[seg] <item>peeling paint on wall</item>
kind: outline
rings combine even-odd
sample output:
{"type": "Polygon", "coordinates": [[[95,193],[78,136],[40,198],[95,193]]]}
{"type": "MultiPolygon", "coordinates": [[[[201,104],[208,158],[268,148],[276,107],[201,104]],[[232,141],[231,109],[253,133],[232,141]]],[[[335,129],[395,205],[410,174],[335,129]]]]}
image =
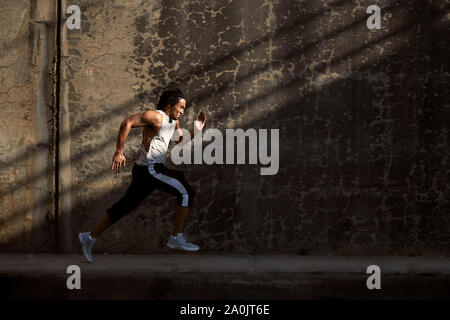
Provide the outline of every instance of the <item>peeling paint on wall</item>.
{"type": "MultiPolygon", "coordinates": [[[[69,168],[62,194],[70,194],[70,231],[68,251],[76,249],[77,232],[91,229],[105,213],[105,209],[120,198],[130,183],[131,164],[136,159],[141,137],[140,129],[133,130],[126,143],[125,152],[129,165],[119,176],[111,173],[110,164],[120,123],[127,115],[154,108],[159,96],[167,86],[178,86],[187,94],[189,107],[181,121],[183,127],[190,129],[195,115],[202,109],[208,114],[207,128],[280,129],[280,170],[276,176],[259,176],[259,167],[248,165],[179,165],[197,192],[195,208],[186,223],[186,231],[191,241],[199,244],[203,252],[347,255],[447,255],[449,246],[448,137],[448,32],[448,5],[441,1],[414,2],[385,0],[376,1],[381,10],[381,30],[368,30],[366,25],[368,0],[350,1],[237,1],[233,0],[201,1],[94,1],[82,0],[79,4],[82,14],[81,30],[65,30],[63,64],[65,89],[62,98],[66,118],[66,160],[61,169],[69,168]]],[[[165,244],[174,220],[175,200],[155,191],[134,213],[123,219],[103,236],[96,252],[147,253],[166,253],[165,244]]],[[[20,84],[11,84],[0,98],[9,101],[20,84]]],[[[15,150],[13,146],[1,145],[0,152],[15,150]]],[[[10,184],[19,178],[5,175],[10,184]]],[[[24,23],[19,12],[16,26],[24,23]]]]}

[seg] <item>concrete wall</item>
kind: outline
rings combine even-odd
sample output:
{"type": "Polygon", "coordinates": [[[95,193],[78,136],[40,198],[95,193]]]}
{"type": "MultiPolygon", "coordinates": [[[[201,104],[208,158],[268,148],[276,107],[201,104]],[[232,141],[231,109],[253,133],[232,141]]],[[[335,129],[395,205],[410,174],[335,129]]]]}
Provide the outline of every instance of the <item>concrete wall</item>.
{"type": "MultiPolygon", "coordinates": [[[[129,184],[132,164],[136,158],[141,136],[140,128],[133,130],[126,143],[127,168],[116,176],[109,169],[120,121],[128,115],[153,108],[165,86],[177,85],[188,95],[190,106],[180,123],[189,130],[196,113],[204,109],[208,116],[206,128],[280,129],[280,169],[275,176],[260,176],[260,165],[178,165],[197,192],[195,208],[186,223],[185,230],[191,241],[200,244],[203,253],[266,253],[372,255],[449,255],[448,128],[448,33],[444,32],[450,22],[446,1],[237,1],[76,1],[82,10],[81,30],[62,29],[60,147],[60,191],[58,200],[57,247],[59,251],[73,252],[78,250],[77,233],[93,229],[108,207],[122,196],[129,184]],[[382,29],[368,30],[366,8],[375,3],[382,7],[382,29]]],[[[162,253],[174,220],[175,199],[154,191],[135,212],[121,220],[103,235],[96,248],[96,253],[162,253]]],[[[34,111],[34,101],[23,107],[34,111]]],[[[63,1],[63,11],[73,2],[63,1]]],[[[9,148],[3,144],[0,150],[4,154],[9,148]]],[[[5,236],[4,244],[9,245],[10,236],[5,236]]]]}
{"type": "Polygon", "coordinates": [[[19,1],[5,1],[0,1],[0,19],[1,23],[0,40],[1,45],[0,60],[0,106],[2,115],[0,121],[0,196],[0,249],[7,252],[38,250],[43,251],[53,251],[54,247],[55,213],[53,203],[54,177],[52,169],[53,154],[52,143],[52,64],[54,48],[54,28],[51,24],[54,18],[54,9],[52,1],[19,1]]]}

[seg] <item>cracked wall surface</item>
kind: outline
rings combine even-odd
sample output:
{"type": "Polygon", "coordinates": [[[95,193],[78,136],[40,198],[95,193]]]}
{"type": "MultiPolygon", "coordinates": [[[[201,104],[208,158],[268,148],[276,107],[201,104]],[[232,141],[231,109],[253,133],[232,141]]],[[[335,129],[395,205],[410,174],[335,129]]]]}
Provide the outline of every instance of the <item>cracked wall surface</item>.
{"type": "MultiPolygon", "coordinates": [[[[127,140],[125,153],[129,160],[127,169],[116,177],[109,169],[120,121],[128,115],[154,107],[159,95],[166,86],[176,84],[187,94],[191,106],[181,120],[182,126],[190,130],[195,113],[205,109],[208,116],[206,128],[263,128],[280,130],[280,170],[276,176],[261,176],[256,165],[178,165],[197,191],[195,208],[186,223],[186,234],[206,252],[329,254],[424,254],[447,253],[449,241],[447,164],[448,124],[443,116],[448,114],[448,81],[447,42],[448,13],[440,2],[376,1],[382,9],[382,30],[368,30],[366,26],[368,1],[135,1],[106,1],[102,2],[84,1],[81,7],[83,14],[81,32],[70,32],[68,38],[70,69],[70,108],[72,132],[72,156],[76,207],[71,215],[77,230],[88,230],[100,219],[106,208],[121,197],[130,182],[131,163],[135,160],[140,141],[140,129],[127,140]]],[[[136,211],[119,222],[103,236],[98,250],[108,252],[145,253],[162,252],[173,222],[175,200],[155,191],[136,211]]]]}
{"type": "MultiPolygon", "coordinates": [[[[0,125],[0,134],[2,138],[0,142],[0,244],[1,252],[34,250],[50,252],[53,248],[52,198],[48,195],[52,192],[51,182],[52,174],[47,165],[50,160],[50,153],[49,128],[46,110],[50,111],[51,103],[51,92],[48,83],[50,69],[41,68],[42,59],[47,61],[44,65],[52,62],[47,60],[47,53],[43,55],[40,50],[43,39],[40,31],[42,26],[36,23],[36,3],[32,1],[0,1],[0,19],[1,23],[0,34],[0,105],[1,114],[0,125]],[[37,110],[38,100],[44,110],[37,110]],[[36,94],[40,87],[40,95],[36,94]]],[[[45,43],[46,49],[51,50],[52,44],[45,43]]],[[[51,32],[44,33],[51,39],[51,32]]]]}
{"type": "MultiPolygon", "coordinates": [[[[77,251],[77,232],[91,230],[108,208],[123,195],[131,180],[131,168],[137,157],[142,129],[133,129],[125,144],[126,168],[116,176],[110,168],[120,122],[127,116],[155,107],[160,94],[168,86],[178,85],[187,94],[189,107],[181,119],[181,126],[190,130],[196,114],[203,109],[208,117],[206,128],[280,129],[280,168],[275,176],[261,176],[260,165],[174,165],[168,158],[168,166],[182,170],[196,191],[195,205],[184,226],[189,240],[200,245],[202,253],[353,255],[449,255],[448,126],[448,44],[449,9],[446,1],[325,1],[302,0],[212,1],[92,1],[84,0],[77,3],[81,10],[81,30],[64,30],[61,90],[63,159],[61,163],[63,184],[60,198],[67,205],[58,218],[65,221],[65,251],[77,251]],[[366,8],[374,3],[381,7],[381,30],[368,30],[366,8]]],[[[104,233],[96,247],[96,253],[163,253],[174,219],[175,199],[156,190],[133,212],[104,233]]]]}

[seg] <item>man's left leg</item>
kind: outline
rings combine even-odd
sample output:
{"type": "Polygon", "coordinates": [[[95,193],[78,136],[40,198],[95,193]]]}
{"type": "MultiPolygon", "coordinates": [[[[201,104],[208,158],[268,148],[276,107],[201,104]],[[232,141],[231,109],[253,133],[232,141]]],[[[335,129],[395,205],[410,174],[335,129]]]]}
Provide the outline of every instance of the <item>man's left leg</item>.
{"type": "Polygon", "coordinates": [[[105,214],[105,215],[103,218],[96,226],[90,234],[95,239],[99,237],[103,232],[104,231],[112,225],[113,223],[111,219],[109,214],[105,214]]]}
{"type": "Polygon", "coordinates": [[[107,209],[107,213],[91,232],[80,233],[79,238],[82,248],[83,253],[89,262],[93,262],[92,250],[97,238],[109,227],[123,217],[131,213],[155,188],[152,183],[154,179],[148,172],[148,168],[134,164],[132,171],[132,181],[124,195],[117,202],[107,209]]]}

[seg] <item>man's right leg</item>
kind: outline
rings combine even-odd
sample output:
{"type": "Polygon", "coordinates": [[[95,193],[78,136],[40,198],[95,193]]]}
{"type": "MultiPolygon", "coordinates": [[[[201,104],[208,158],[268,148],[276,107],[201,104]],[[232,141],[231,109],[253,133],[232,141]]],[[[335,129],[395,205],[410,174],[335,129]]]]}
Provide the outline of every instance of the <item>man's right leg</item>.
{"type": "Polygon", "coordinates": [[[176,218],[172,234],[170,236],[167,244],[170,248],[191,251],[195,251],[200,250],[198,246],[187,241],[182,232],[182,229],[187,215],[193,204],[194,191],[184,177],[183,173],[179,171],[169,169],[161,164],[155,164],[154,167],[150,167],[149,170],[150,174],[158,181],[157,186],[158,190],[177,196],[176,218]]]}
{"type": "Polygon", "coordinates": [[[182,230],[188,213],[190,209],[190,207],[177,206],[176,211],[176,218],[172,234],[172,236],[176,236],[177,234],[182,233],[182,230]]]}

